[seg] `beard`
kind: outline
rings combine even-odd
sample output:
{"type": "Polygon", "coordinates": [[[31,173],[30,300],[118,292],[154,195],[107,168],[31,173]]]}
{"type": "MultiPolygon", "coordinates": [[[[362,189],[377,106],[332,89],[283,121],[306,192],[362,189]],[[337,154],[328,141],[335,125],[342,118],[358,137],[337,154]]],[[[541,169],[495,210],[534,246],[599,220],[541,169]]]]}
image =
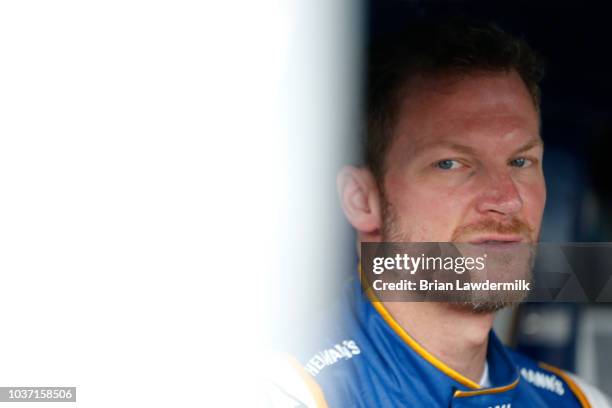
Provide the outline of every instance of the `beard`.
{"type": "MultiPolygon", "coordinates": [[[[496,282],[518,279],[533,283],[532,271],[535,259],[535,248],[532,244],[534,240],[529,238],[527,244],[520,244],[521,251],[508,254],[506,249],[502,255],[492,257],[494,265],[489,274],[485,274],[481,276],[464,274],[461,279],[476,282],[493,277],[496,282]]],[[[452,298],[447,302],[450,307],[478,314],[488,314],[519,303],[523,301],[528,293],[524,291],[502,291],[462,290],[452,294],[452,298]]],[[[481,233],[518,234],[527,237],[533,236],[533,230],[524,222],[514,217],[508,222],[503,224],[491,219],[485,219],[480,222],[457,228],[452,234],[451,243],[468,242],[468,236],[481,233]]],[[[399,215],[395,209],[383,194],[381,210],[382,216],[382,228],[381,232],[383,241],[402,243],[415,242],[408,231],[403,230],[399,215]]],[[[435,275],[427,275],[430,281],[434,280],[435,275]]],[[[422,301],[427,301],[426,293],[422,301]]],[[[467,246],[470,244],[461,244],[467,246]]]]}

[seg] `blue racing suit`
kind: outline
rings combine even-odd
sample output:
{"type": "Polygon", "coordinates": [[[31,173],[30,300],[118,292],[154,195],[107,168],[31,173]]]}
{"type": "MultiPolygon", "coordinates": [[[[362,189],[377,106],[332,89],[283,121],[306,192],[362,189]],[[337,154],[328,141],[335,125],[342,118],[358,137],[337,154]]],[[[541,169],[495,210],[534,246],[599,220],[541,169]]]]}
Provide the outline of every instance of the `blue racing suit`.
{"type": "Polygon", "coordinates": [[[360,282],[356,279],[349,286],[334,308],[326,314],[323,332],[301,352],[293,354],[304,369],[303,377],[308,376],[311,390],[318,396],[316,405],[334,407],[473,407],[486,408],[551,407],[557,408],[603,406],[607,404],[593,404],[570,375],[561,370],[535,361],[505,347],[491,330],[489,337],[487,360],[490,387],[484,388],[450,368],[426,351],[398,325],[380,302],[370,302],[362,292],[360,282]]]}

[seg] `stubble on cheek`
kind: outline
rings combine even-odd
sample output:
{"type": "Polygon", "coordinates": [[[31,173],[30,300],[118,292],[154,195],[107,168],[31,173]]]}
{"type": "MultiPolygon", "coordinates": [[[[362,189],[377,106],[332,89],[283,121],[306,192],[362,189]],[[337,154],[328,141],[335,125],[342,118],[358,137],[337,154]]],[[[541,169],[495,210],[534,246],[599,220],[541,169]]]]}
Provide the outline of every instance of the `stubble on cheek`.
{"type": "Polygon", "coordinates": [[[382,238],[384,242],[446,242],[447,238],[442,237],[440,232],[435,227],[440,224],[449,225],[439,218],[431,220],[429,214],[421,214],[414,209],[407,206],[398,208],[389,202],[384,194],[381,201],[382,219],[382,238]]]}
{"type": "Polygon", "coordinates": [[[450,242],[452,238],[452,233],[460,223],[462,212],[466,205],[465,193],[447,187],[423,178],[413,169],[403,166],[401,171],[395,169],[389,169],[386,175],[384,186],[381,190],[382,239],[387,242],[450,242]]]}
{"type": "Polygon", "coordinates": [[[394,208],[386,197],[384,191],[381,195],[381,205],[382,227],[382,240],[385,242],[409,242],[409,236],[402,231],[399,218],[394,208]]]}

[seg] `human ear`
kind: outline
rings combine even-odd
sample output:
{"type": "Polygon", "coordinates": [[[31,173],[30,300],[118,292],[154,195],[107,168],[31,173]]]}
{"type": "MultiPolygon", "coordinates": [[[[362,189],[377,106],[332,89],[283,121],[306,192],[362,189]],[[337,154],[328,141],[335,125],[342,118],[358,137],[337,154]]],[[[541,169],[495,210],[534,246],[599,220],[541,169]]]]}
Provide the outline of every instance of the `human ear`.
{"type": "Polygon", "coordinates": [[[337,178],[337,185],[341,206],[350,224],[363,236],[368,236],[374,239],[380,235],[381,223],[380,197],[376,181],[369,169],[350,166],[345,166],[339,172],[337,178]]]}

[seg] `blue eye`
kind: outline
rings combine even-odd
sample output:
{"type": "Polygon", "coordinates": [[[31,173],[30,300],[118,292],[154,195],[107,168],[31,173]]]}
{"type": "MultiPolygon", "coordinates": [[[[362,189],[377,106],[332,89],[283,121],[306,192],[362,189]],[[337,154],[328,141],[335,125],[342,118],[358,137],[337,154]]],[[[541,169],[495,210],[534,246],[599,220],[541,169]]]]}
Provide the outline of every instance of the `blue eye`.
{"type": "Polygon", "coordinates": [[[520,167],[518,168],[524,167],[529,164],[530,161],[524,158],[518,158],[510,161],[510,165],[514,167],[520,167]]]}
{"type": "Polygon", "coordinates": [[[458,162],[454,160],[446,159],[447,160],[442,160],[436,163],[434,166],[444,170],[449,170],[455,168],[459,166],[458,162]]]}

